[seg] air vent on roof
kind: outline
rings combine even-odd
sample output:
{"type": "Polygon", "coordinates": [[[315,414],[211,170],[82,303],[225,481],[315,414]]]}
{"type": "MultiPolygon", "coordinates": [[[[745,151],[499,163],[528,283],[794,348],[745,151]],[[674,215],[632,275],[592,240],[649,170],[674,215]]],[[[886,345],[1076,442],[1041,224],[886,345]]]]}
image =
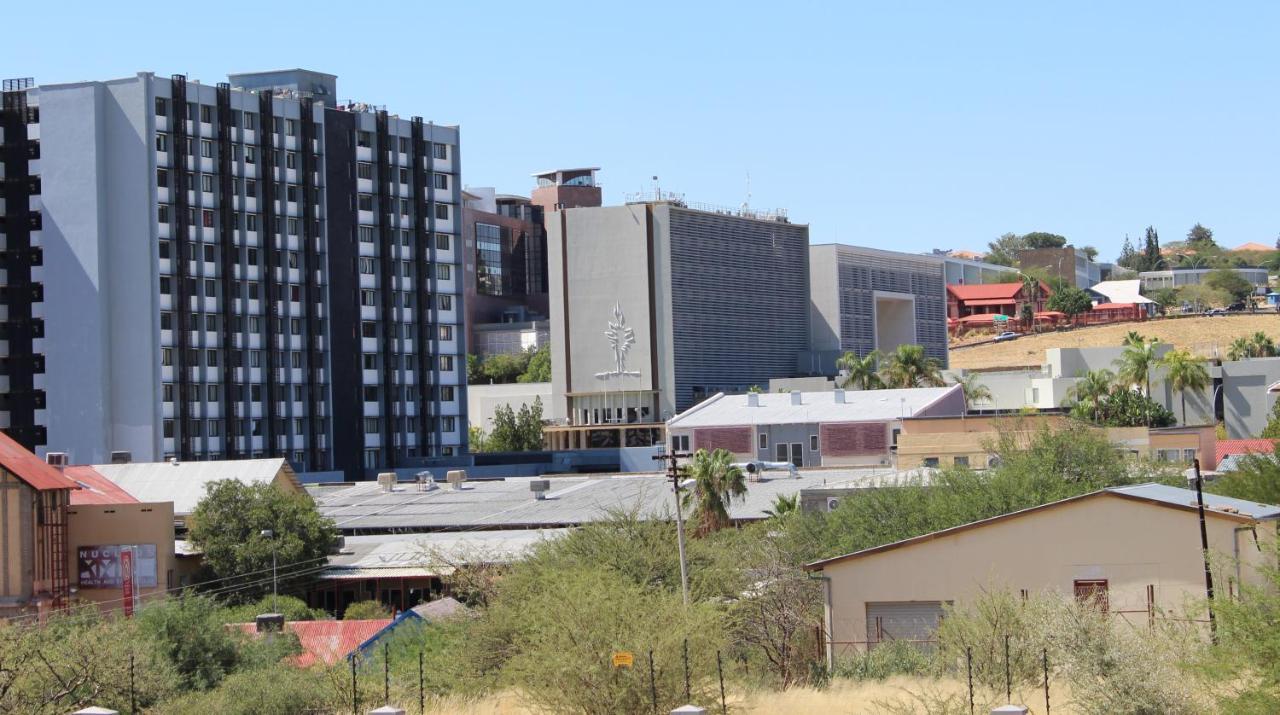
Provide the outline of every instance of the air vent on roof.
{"type": "Polygon", "coordinates": [[[802,405],[802,393],[798,391],[792,391],[790,394],[790,400],[792,405],[802,405]]]}
{"type": "Polygon", "coordinates": [[[536,500],[546,500],[546,494],[550,488],[550,481],[547,479],[541,479],[539,480],[532,480],[530,483],[530,489],[536,500]]]}
{"type": "Polygon", "coordinates": [[[48,452],[46,455],[46,460],[47,464],[60,468],[66,467],[69,462],[68,454],[64,452],[48,452]]]}
{"type": "Polygon", "coordinates": [[[378,474],[377,481],[382,492],[393,492],[397,480],[394,472],[383,472],[378,474]]]}
{"type": "Polygon", "coordinates": [[[110,464],[127,464],[131,462],[131,451],[112,451],[110,454],[110,464]]]}
{"type": "Polygon", "coordinates": [[[449,470],[446,475],[446,480],[452,490],[462,490],[462,484],[468,479],[465,470],[449,470]]]}

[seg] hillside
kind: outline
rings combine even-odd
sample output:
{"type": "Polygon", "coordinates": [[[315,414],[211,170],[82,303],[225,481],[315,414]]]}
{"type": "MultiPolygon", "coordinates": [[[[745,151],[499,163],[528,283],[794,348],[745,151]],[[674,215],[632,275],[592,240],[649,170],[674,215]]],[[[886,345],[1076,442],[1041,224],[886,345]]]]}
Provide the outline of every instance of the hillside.
{"type": "Polygon", "coordinates": [[[1280,315],[1273,313],[1189,318],[1083,327],[1074,330],[1026,336],[1010,342],[958,348],[954,343],[950,355],[950,367],[954,369],[984,369],[1042,364],[1046,348],[1119,346],[1127,332],[1135,330],[1148,337],[1155,337],[1179,347],[1186,347],[1205,357],[1219,357],[1225,355],[1228,345],[1237,337],[1263,331],[1274,339],[1280,339],[1280,315]]]}

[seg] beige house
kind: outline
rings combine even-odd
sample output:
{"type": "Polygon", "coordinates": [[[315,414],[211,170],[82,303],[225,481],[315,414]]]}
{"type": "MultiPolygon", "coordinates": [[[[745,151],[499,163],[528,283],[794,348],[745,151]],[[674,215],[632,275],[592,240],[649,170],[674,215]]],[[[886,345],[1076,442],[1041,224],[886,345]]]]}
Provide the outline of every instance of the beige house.
{"type": "MultiPolygon", "coordinates": [[[[1068,416],[1058,414],[941,417],[921,416],[905,418],[897,442],[897,456],[899,469],[963,465],[978,469],[991,466],[994,445],[1004,436],[1013,436],[1021,444],[1026,444],[1042,429],[1062,429],[1072,421],[1068,416]]],[[[1125,455],[1189,464],[1192,459],[1199,459],[1205,471],[1216,468],[1216,437],[1213,425],[1158,428],[1136,427],[1097,428],[1125,455]]]]}
{"type": "MultiPolygon", "coordinates": [[[[850,654],[892,639],[929,640],[947,604],[963,602],[996,587],[1026,593],[1057,592],[1096,599],[1111,612],[1144,621],[1160,609],[1176,610],[1205,594],[1204,571],[1195,492],[1156,483],[1108,489],[809,564],[805,569],[820,573],[826,584],[826,657],[830,666],[843,654],[850,654]]],[[[1224,577],[1216,586],[1221,597],[1230,597],[1240,582],[1257,583],[1263,578],[1256,569],[1267,561],[1267,549],[1255,547],[1255,536],[1266,541],[1275,537],[1280,507],[1209,495],[1205,498],[1209,550],[1222,561],[1224,577]]]]}

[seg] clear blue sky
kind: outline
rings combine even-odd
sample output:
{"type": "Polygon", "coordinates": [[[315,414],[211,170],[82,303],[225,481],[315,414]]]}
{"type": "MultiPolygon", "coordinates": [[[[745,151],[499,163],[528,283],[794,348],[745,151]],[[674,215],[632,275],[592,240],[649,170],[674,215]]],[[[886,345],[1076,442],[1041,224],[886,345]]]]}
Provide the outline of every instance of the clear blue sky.
{"type": "Polygon", "coordinates": [[[0,64],[7,76],[31,75],[43,83],[126,76],[143,69],[217,82],[229,72],[301,66],[338,74],[341,97],[386,104],[392,112],[462,125],[464,183],[527,194],[531,171],[560,166],[601,165],[606,203],[650,185],[649,176],[694,201],[734,205],[744,201],[748,171],[755,207],[786,207],[795,221],[808,222],[813,242],[835,241],[911,251],[940,247],[980,248],[1004,231],[1052,230],[1113,259],[1126,233],[1136,238],[1153,223],[1164,241],[1179,239],[1196,220],[1213,228],[1220,243],[1273,242],[1280,231],[1280,186],[1276,175],[1279,129],[1280,3],[1100,2],[879,3],[433,2],[380,3],[288,3],[16,3],[4,11],[4,22],[20,26],[0,43],[0,64]]]}

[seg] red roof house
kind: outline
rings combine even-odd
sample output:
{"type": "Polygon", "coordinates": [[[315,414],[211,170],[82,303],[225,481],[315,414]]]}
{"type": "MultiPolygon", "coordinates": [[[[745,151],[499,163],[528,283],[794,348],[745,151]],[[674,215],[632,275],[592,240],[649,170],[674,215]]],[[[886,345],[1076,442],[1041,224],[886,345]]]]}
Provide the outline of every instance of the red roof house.
{"type": "MultiPolygon", "coordinates": [[[[285,623],[285,631],[296,634],[303,652],[291,659],[291,664],[304,668],[316,664],[333,665],[348,656],[366,642],[383,631],[392,624],[393,619],[350,620],[289,621],[285,623]]],[[[256,626],[253,622],[233,626],[250,635],[256,634],[256,626]]]]}
{"type": "Polygon", "coordinates": [[[1217,462],[1222,462],[1226,457],[1257,453],[1270,454],[1275,452],[1276,440],[1268,439],[1238,439],[1234,440],[1217,440],[1216,445],[1217,462]]]}
{"type": "Polygon", "coordinates": [[[1012,318],[1019,317],[1020,305],[1031,303],[1034,312],[1044,312],[1044,303],[1050,293],[1048,286],[1041,282],[1037,296],[1028,296],[1022,282],[991,284],[953,284],[947,286],[948,317],[959,319],[973,315],[1002,314],[1012,318]]]}

